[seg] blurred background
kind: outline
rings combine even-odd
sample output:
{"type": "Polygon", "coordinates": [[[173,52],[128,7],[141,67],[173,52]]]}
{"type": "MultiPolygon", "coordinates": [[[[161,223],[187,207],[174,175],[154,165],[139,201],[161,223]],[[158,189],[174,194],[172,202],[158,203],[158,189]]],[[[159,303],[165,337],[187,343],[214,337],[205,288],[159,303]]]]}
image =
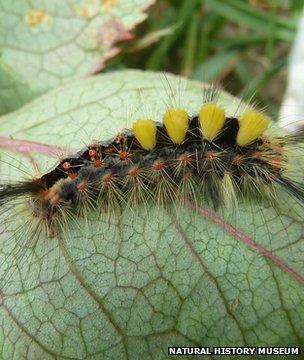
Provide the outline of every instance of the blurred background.
{"type": "Polygon", "coordinates": [[[228,91],[237,96],[241,96],[248,100],[253,96],[260,106],[265,107],[270,115],[277,118],[286,86],[287,67],[290,50],[295,37],[298,22],[304,2],[303,0],[189,0],[185,1],[177,0],[159,0],[149,9],[147,20],[134,30],[135,37],[133,41],[124,43],[122,53],[108,63],[108,69],[127,68],[137,68],[153,70],[163,70],[187,76],[194,79],[219,84],[228,91]]]}
{"type": "MultiPolygon", "coordinates": [[[[25,1],[21,0],[0,0],[0,115],[14,110],[49,90],[59,86],[67,80],[81,78],[117,69],[132,68],[173,72],[196,80],[215,83],[234,95],[250,100],[254,95],[254,100],[275,119],[282,115],[280,107],[286,89],[289,57],[296,35],[304,0],[64,0],[25,1]]],[[[297,111],[297,103],[301,102],[304,86],[297,88],[298,100],[286,103],[288,111],[283,114],[284,118],[293,117],[296,111],[301,118],[304,111],[304,104],[297,111]]],[[[300,67],[294,74],[292,83],[304,84],[304,79],[297,81],[304,68],[300,67]]],[[[297,41],[295,49],[304,47],[304,37],[297,41]]],[[[302,54],[297,57],[299,62],[304,64],[304,49],[302,54]]],[[[289,86],[289,93],[293,95],[294,89],[289,86]]]]}

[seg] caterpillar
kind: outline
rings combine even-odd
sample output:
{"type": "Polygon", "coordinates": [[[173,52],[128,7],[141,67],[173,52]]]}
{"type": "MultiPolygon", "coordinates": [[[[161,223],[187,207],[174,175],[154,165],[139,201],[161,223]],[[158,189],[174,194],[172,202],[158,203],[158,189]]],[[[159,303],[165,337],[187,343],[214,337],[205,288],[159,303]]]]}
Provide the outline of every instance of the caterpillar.
{"type": "MultiPolygon", "coordinates": [[[[60,88],[60,100],[69,103],[62,111],[73,115],[64,119],[57,109],[44,117],[41,108],[54,107],[50,97],[37,101],[30,122],[21,126],[22,130],[31,127],[31,131],[14,132],[10,150],[21,151],[16,139],[33,141],[31,152],[38,176],[29,175],[28,180],[12,181],[20,178],[19,170],[29,171],[30,161],[15,154],[1,155],[1,179],[8,178],[1,186],[0,221],[1,248],[0,261],[0,296],[2,314],[9,320],[5,336],[10,338],[12,320],[32,342],[33,337],[44,347],[34,357],[46,358],[44,349],[58,357],[81,358],[103,356],[105,346],[113,349],[115,358],[149,357],[148,351],[139,345],[143,341],[166,353],[166,345],[179,344],[208,344],[226,345],[241,344],[255,346],[261,345],[262,336],[271,345],[300,342],[289,326],[290,321],[301,328],[303,291],[302,220],[303,194],[302,173],[297,163],[303,153],[301,136],[281,134],[255,106],[242,110],[237,99],[237,110],[230,105],[231,98],[200,97],[202,88],[191,84],[181,104],[161,104],[163,86],[152,82],[153,78],[141,72],[131,84],[126,81],[121,92],[123,74],[119,73],[116,79],[117,86],[111,91],[112,75],[104,75],[101,85],[109,99],[96,85],[100,80],[88,79],[84,100],[74,95],[67,99],[60,88]],[[55,164],[50,156],[54,148],[77,147],[81,137],[70,122],[75,121],[77,131],[87,120],[83,114],[89,114],[90,118],[85,128],[87,132],[105,141],[86,141],[83,150],[65,152],[55,164]],[[152,104],[153,112],[147,114],[142,108],[127,124],[122,104],[138,104],[138,89],[146,85],[145,104],[152,104]],[[88,337],[79,336],[79,326],[95,331],[88,337]],[[289,313],[276,311],[281,298],[289,313]],[[98,123],[108,135],[96,136],[98,123]],[[97,111],[96,102],[112,112],[97,111]],[[78,115],[72,112],[74,104],[77,100],[78,115]],[[250,314],[256,314],[263,323],[257,322],[250,314]],[[44,136],[49,125],[55,130],[44,136]],[[123,130],[116,134],[119,120],[123,130]],[[45,142],[53,149],[40,146],[45,142]]],[[[11,134],[12,121],[21,124],[18,114],[12,114],[9,121],[1,127],[11,134]]],[[[17,357],[27,356],[31,345],[24,345],[25,350],[16,348],[17,357]]]]}
{"type": "Polygon", "coordinates": [[[289,147],[299,140],[296,136],[274,137],[265,134],[269,121],[263,113],[253,109],[247,110],[241,115],[237,117],[227,115],[222,107],[213,102],[205,102],[196,116],[190,116],[184,108],[170,107],[164,112],[162,124],[149,118],[139,118],[134,122],[131,130],[126,129],[117,134],[114,139],[93,143],[73,155],[63,158],[55,168],[38,178],[0,186],[0,206],[19,198],[25,198],[27,209],[36,217],[44,221],[50,234],[56,226],[56,221],[65,208],[72,209],[79,209],[86,205],[105,211],[127,207],[134,208],[143,202],[164,206],[178,201],[202,199],[217,209],[224,205],[225,197],[236,203],[239,197],[260,198],[261,194],[271,200],[275,200],[277,187],[281,187],[302,204],[304,203],[304,188],[300,181],[288,175],[289,147]]]}

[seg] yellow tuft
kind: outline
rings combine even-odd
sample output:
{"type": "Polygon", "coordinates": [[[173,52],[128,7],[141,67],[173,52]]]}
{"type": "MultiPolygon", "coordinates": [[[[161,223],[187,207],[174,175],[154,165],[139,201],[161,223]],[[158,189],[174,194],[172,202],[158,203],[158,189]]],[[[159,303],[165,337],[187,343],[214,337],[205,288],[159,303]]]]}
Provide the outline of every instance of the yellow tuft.
{"type": "Polygon", "coordinates": [[[261,113],[257,111],[253,110],[247,110],[241,117],[239,123],[240,128],[239,129],[236,140],[237,144],[242,147],[250,145],[253,142],[258,139],[258,138],[267,128],[269,123],[268,118],[261,113]]]}
{"type": "Polygon", "coordinates": [[[153,120],[149,119],[138,119],[133,125],[132,129],[135,136],[138,141],[144,150],[151,150],[155,147],[156,143],[156,124],[153,120]]]}
{"type": "Polygon", "coordinates": [[[207,103],[202,106],[199,112],[199,120],[202,132],[205,139],[209,141],[213,141],[217,137],[221,131],[224,125],[225,121],[225,113],[223,109],[216,105],[211,103],[207,103]]]}
{"type": "Polygon", "coordinates": [[[185,139],[189,121],[187,112],[185,110],[178,108],[169,108],[165,113],[163,117],[163,121],[167,132],[169,136],[173,143],[178,144],[182,144],[185,139]]]}

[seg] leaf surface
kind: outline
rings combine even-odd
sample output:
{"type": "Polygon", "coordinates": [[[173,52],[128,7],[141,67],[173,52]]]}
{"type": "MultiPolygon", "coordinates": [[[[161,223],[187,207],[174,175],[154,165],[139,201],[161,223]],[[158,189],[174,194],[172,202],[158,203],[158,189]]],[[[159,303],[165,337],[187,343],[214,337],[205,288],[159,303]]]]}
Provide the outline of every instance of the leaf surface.
{"type": "Polygon", "coordinates": [[[16,109],[29,100],[64,82],[66,79],[83,77],[98,72],[104,67],[107,60],[119,52],[118,42],[132,38],[131,30],[146,18],[145,11],[155,0],[61,0],[29,1],[17,0],[10,1],[0,0],[0,7],[0,81],[1,85],[0,96],[0,115],[16,109]]]}
{"type": "MultiPolygon", "coordinates": [[[[126,210],[121,217],[101,215],[85,209],[76,221],[66,218],[66,229],[51,239],[42,234],[35,242],[33,225],[35,221],[22,202],[0,214],[0,277],[1,281],[0,332],[1,355],[2,359],[166,359],[168,346],[264,346],[303,345],[304,333],[303,209],[282,192],[279,208],[273,209],[258,202],[254,203],[241,202],[235,215],[222,211],[215,213],[202,203],[199,207],[188,203],[175,212],[165,211],[158,208],[140,209],[135,213],[126,210]]],[[[0,118],[1,179],[11,181],[24,178],[26,172],[32,175],[50,170],[56,163],[56,156],[66,149],[80,149],[94,139],[107,139],[126,127],[139,115],[150,116],[159,121],[173,93],[177,102],[192,114],[197,112],[202,102],[204,86],[200,82],[181,81],[178,77],[149,72],[123,71],[73,82],[50,92],[17,111],[0,118]]],[[[240,101],[222,92],[219,101],[232,115],[240,110],[240,101]]]]}

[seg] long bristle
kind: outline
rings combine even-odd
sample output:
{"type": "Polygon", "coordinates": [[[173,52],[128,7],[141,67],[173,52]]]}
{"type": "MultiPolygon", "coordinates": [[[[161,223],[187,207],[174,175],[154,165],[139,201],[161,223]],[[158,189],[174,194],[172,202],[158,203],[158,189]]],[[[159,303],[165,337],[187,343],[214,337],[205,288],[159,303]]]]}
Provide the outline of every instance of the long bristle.
{"type": "Polygon", "coordinates": [[[159,124],[148,118],[140,118],[133,123],[132,131],[123,130],[113,139],[106,142],[97,142],[71,156],[61,160],[55,169],[43,175],[40,179],[5,185],[0,188],[0,205],[4,205],[7,200],[25,197],[29,198],[29,208],[35,216],[47,219],[48,229],[66,212],[74,213],[76,218],[90,210],[104,213],[119,212],[127,207],[133,210],[143,204],[148,208],[152,203],[162,207],[186,198],[195,201],[205,201],[217,209],[222,206],[233,211],[238,208],[238,198],[276,199],[274,183],[278,184],[304,204],[304,186],[285,174],[289,164],[287,160],[288,151],[298,139],[294,137],[270,138],[262,135],[268,124],[268,119],[261,113],[255,110],[248,110],[238,118],[226,116],[224,109],[214,103],[204,103],[198,114],[190,117],[185,109],[176,107],[167,109],[163,116],[164,124],[159,124]]]}

